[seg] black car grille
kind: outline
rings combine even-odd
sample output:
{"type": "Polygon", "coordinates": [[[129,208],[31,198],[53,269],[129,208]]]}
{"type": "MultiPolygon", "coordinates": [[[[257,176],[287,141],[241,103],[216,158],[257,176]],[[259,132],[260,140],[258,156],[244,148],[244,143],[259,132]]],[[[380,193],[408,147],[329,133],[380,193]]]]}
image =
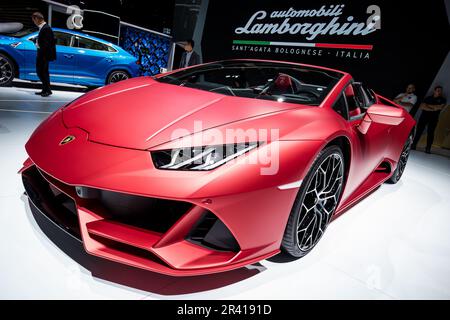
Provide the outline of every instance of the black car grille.
{"type": "Polygon", "coordinates": [[[182,217],[193,205],[187,202],[170,200],[140,196],[123,193],[91,188],[70,186],[60,182],[33,166],[26,170],[23,174],[23,183],[29,198],[39,210],[59,225],[69,230],[72,235],[80,236],[79,226],[75,201],[79,202],[84,207],[107,219],[144,229],[160,233],[164,233],[182,217]],[[64,192],[74,196],[74,200],[64,192]],[[57,188],[63,189],[63,193],[57,188]]]}
{"type": "MultiPolygon", "coordinates": [[[[76,203],[106,219],[142,229],[164,234],[185,214],[192,208],[193,204],[187,202],[140,196],[92,188],[70,186],[55,179],[44,172],[39,170],[36,166],[32,166],[23,172],[22,177],[24,186],[30,201],[32,210],[38,210],[54,222],[61,228],[81,241],[81,236],[76,203]]],[[[238,252],[240,248],[237,241],[226,225],[211,212],[205,209],[203,214],[186,237],[187,241],[215,250],[238,252]]],[[[109,244],[114,243],[110,240],[109,244]]]]}
{"type": "MultiPolygon", "coordinates": [[[[96,212],[100,211],[104,217],[121,223],[160,233],[164,233],[182,217],[193,205],[187,202],[178,201],[147,197],[91,188],[82,188],[88,190],[84,190],[83,192],[94,196],[86,200],[86,208],[96,212]]],[[[77,194],[79,194],[79,188],[77,188],[77,194]]]]}

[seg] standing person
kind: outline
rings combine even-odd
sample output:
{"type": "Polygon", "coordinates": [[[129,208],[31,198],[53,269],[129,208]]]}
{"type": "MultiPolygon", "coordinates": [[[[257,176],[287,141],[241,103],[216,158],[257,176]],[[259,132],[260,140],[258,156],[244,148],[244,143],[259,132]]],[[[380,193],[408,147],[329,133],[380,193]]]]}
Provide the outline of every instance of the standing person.
{"type": "Polygon", "coordinates": [[[54,61],[56,58],[56,47],[54,35],[52,30],[50,26],[45,22],[43,14],[39,12],[34,12],[32,15],[32,20],[35,25],[39,28],[39,33],[36,42],[37,51],[36,62],[36,71],[38,76],[42,83],[42,92],[38,92],[34,93],[43,97],[51,96],[52,92],[50,86],[49,63],[50,61],[54,61]]]}
{"type": "Polygon", "coordinates": [[[433,143],[434,137],[434,132],[438,123],[440,112],[446,105],[446,99],[442,96],[443,92],[442,86],[436,86],[433,91],[433,95],[426,97],[423,102],[420,106],[422,113],[420,117],[418,122],[417,129],[414,141],[411,148],[415,150],[418,142],[426,126],[428,126],[427,133],[427,142],[425,152],[429,154],[431,151],[431,147],[433,143]]]}
{"type": "Polygon", "coordinates": [[[402,106],[407,112],[411,112],[412,109],[417,102],[417,97],[414,92],[415,92],[415,88],[416,89],[414,84],[409,84],[407,87],[405,92],[400,94],[395,97],[394,102],[402,106]]]}
{"type": "Polygon", "coordinates": [[[190,39],[186,41],[185,42],[184,49],[185,51],[182,56],[179,68],[185,68],[187,67],[196,65],[200,63],[200,58],[198,54],[193,50],[195,44],[194,40],[190,39]]]}

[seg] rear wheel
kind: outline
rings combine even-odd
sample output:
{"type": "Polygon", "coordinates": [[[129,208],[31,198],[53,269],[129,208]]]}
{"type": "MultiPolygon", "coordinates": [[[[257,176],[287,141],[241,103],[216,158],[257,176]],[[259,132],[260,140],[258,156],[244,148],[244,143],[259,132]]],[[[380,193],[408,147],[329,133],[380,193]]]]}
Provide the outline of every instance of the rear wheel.
{"type": "Polygon", "coordinates": [[[15,66],[14,64],[9,57],[1,53],[0,54],[0,86],[10,86],[14,78],[15,74],[15,66]]]}
{"type": "Polygon", "coordinates": [[[409,156],[411,148],[413,141],[414,135],[415,134],[411,133],[406,141],[404,145],[396,168],[392,175],[387,181],[388,183],[395,184],[399,181],[405,169],[409,156]]]}
{"type": "Polygon", "coordinates": [[[310,170],[306,176],[298,193],[291,212],[283,238],[281,249],[294,257],[301,257],[307,254],[318,243],[330,221],[338,205],[343,186],[344,176],[344,157],[341,149],[337,146],[331,146],[323,149],[314,162],[310,170]]]}
{"type": "Polygon", "coordinates": [[[126,71],[118,70],[110,73],[110,75],[109,75],[106,83],[109,84],[115,83],[121,81],[126,80],[131,77],[129,75],[126,71]]]}

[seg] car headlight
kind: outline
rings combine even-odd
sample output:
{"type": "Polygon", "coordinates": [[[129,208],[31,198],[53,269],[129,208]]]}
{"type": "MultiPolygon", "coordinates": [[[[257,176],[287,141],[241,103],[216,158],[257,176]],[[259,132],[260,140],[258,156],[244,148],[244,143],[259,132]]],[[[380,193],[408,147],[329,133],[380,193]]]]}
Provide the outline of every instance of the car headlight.
{"type": "Polygon", "coordinates": [[[18,47],[21,43],[22,42],[14,42],[16,43],[11,43],[10,46],[14,48],[18,47]]]}
{"type": "Polygon", "coordinates": [[[241,143],[221,145],[194,147],[164,150],[160,150],[151,152],[152,159],[156,168],[160,169],[175,170],[211,170],[218,167],[235,158],[259,146],[259,142],[249,142],[245,143],[241,143]]]}

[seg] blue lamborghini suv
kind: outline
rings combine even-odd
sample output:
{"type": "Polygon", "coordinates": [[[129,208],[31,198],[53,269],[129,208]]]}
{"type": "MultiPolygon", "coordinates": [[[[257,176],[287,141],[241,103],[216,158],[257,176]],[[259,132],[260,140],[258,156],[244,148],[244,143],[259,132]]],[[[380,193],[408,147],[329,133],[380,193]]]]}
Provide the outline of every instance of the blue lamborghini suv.
{"type": "MultiPolygon", "coordinates": [[[[120,47],[98,38],[75,31],[53,28],[56,41],[56,47],[57,57],[55,61],[50,62],[50,74],[51,82],[67,83],[93,87],[101,86],[126,79],[132,77],[139,76],[139,67],[137,59],[120,47]]],[[[36,47],[35,43],[38,31],[23,30],[7,36],[0,35],[0,86],[9,86],[14,78],[34,81],[38,81],[35,67],[36,55],[36,47]]]]}

